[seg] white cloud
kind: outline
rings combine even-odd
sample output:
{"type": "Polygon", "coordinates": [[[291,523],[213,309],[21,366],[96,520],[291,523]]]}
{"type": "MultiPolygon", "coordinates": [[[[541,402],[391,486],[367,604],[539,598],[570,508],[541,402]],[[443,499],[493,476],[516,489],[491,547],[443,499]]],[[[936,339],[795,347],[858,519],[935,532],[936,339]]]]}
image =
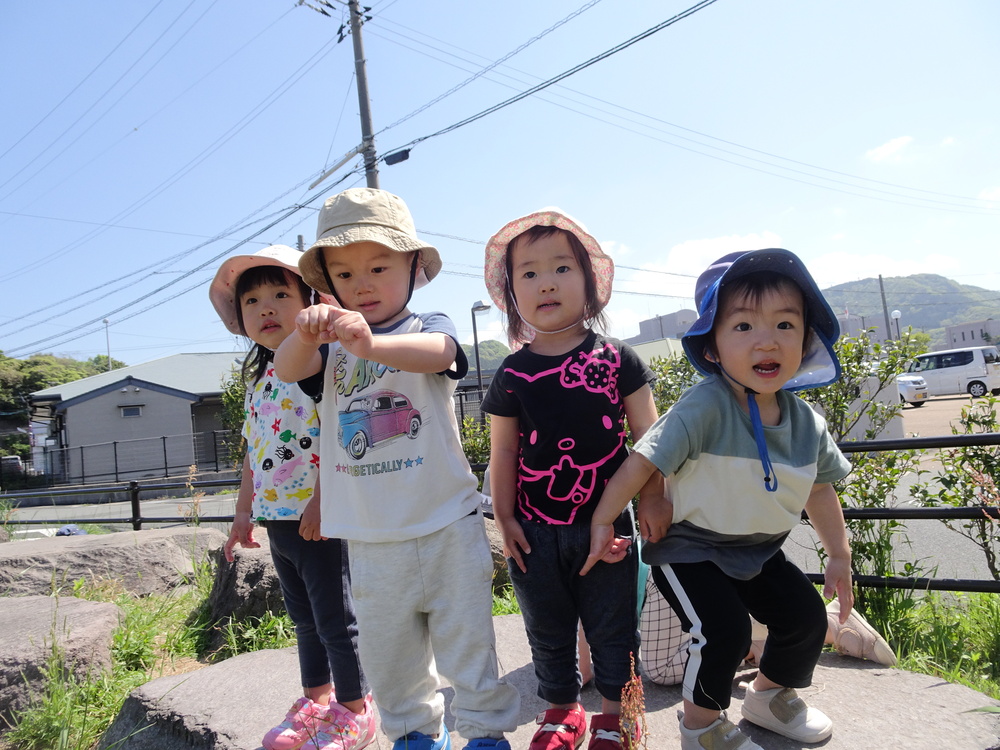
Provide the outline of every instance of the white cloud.
{"type": "Polygon", "coordinates": [[[941,147],[949,147],[953,145],[957,142],[954,137],[948,136],[943,139],[941,143],[941,147]]]}
{"type": "Polygon", "coordinates": [[[1000,187],[996,187],[982,190],[978,196],[979,199],[989,201],[1000,201],[1000,187]]]}
{"type": "Polygon", "coordinates": [[[910,136],[902,136],[890,140],[882,145],[866,152],[866,157],[870,160],[876,162],[881,162],[890,160],[899,161],[901,157],[901,151],[915,140],[910,136]]]}
{"type": "Polygon", "coordinates": [[[867,278],[905,276],[921,273],[928,273],[948,276],[963,269],[959,260],[952,256],[932,253],[921,257],[911,257],[896,258],[885,255],[835,252],[809,259],[807,264],[817,283],[822,289],[848,282],[867,278]]]}

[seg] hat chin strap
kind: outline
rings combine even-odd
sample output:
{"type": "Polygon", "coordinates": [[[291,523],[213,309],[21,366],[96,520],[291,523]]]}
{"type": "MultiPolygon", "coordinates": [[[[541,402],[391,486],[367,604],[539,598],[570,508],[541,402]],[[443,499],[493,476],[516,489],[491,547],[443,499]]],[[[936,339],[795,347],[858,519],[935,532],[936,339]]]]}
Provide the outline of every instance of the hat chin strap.
{"type": "Polygon", "coordinates": [[[586,320],[585,315],[573,323],[563,328],[548,331],[540,329],[532,325],[524,316],[520,311],[513,293],[513,289],[508,276],[507,282],[511,292],[511,299],[516,313],[527,327],[534,332],[549,335],[556,334],[570,330],[586,320]]]}
{"type": "MultiPolygon", "coordinates": [[[[379,321],[368,324],[372,327],[377,327],[397,316],[406,309],[411,299],[414,290],[416,277],[419,270],[419,265],[420,253],[418,251],[414,253],[411,264],[410,275],[406,299],[401,307],[395,312],[379,321]]],[[[337,293],[331,277],[327,268],[325,260],[325,254],[321,258],[321,267],[325,281],[326,281],[332,295],[342,308],[349,309],[337,293]]],[[[324,247],[321,252],[326,249],[324,247]]]]}
{"type": "Polygon", "coordinates": [[[757,392],[731,376],[723,367],[720,361],[714,361],[716,365],[725,377],[743,388],[748,400],[748,408],[755,440],[764,475],[764,485],[768,492],[775,492],[778,488],[778,482],[773,469],[773,465],[770,459],[758,405],[756,401],[757,392]]]}

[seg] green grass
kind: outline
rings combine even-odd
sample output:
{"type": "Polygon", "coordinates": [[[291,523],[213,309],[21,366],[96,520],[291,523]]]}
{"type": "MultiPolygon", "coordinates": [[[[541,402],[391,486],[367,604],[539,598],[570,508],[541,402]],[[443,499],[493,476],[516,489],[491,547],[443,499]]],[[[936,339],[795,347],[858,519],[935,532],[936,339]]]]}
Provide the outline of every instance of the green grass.
{"type": "Polygon", "coordinates": [[[267,649],[280,649],[296,644],[294,625],[287,613],[276,614],[269,611],[259,618],[250,618],[245,621],[228,621],[222,628],[224,644],[214,658],[220,660],[243,653],[267,649]]]}
{"type": "Polygon", "coordinates": [[[501,595],[494,594],[493,599],[493,607],[492,612],[493,616],[512,614],[520,614],[520,609],[511,585],[507,584],[502,590],[501,595]]]}
{"type": "Polygon", "coordinates": [[[961,684],[1000,700],[1000,597],[994,594],[949,594],[931,592],[915,600],[913,606],[897,621],[896,629],[886,638],[900,656],[899,667],[911,671],[933,675],[954,683],[961,684]]]}
{"type": "Polygon", "coordinates": [[[105,579],[79,579],[71,583],[71,595],[93,601],[114,602],[122,612],[121,620],[112,637],[111,669],[80,676],[67,668],[61,650],[54,644],[42,670],[43,686],[26,708],[15,715],[12,730],[2,737],[6,743],[22,750],[90,750],[116,717],[125,699],[134,688],[173,670],[176,660],[199,656],[199,647],[204,641],[204,617],[198,618],[209,595],[215,568],[210,562],[197,564],[185,587],[172,594],[139,597],[126,591],[119,582],[105,579]]]}

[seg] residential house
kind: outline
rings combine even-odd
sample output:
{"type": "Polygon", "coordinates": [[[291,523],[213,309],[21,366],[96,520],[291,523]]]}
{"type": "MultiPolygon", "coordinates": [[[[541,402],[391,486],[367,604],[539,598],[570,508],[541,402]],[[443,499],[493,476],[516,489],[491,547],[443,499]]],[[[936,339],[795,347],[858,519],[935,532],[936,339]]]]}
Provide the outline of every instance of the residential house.
{"type": "Polygon", "coordinates": [[[206,470],[226,469],[225,441],[220,439],[223,384],[238,365],[238,352],[178,354],[115,370],[35,392],[30,395],[31,420],[48,425],[44,449],[44,465],[35,468],[64,483],[120,482],[126,480],[185,475],[192,464],[206,470]]]}

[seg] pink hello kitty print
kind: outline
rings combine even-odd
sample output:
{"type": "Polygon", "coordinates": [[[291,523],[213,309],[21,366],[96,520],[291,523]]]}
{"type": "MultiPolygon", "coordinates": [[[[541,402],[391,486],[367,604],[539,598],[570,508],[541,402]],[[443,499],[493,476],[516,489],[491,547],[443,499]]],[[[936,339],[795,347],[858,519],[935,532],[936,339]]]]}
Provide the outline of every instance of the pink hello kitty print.
{"type": "Polygon", "coordinates": [[[557,366],[532,374],[506,366],[505,374],[513,379],[510,383],[520,393],[515,380],[540,387],[550,402],[558,405],[560,413],[546,419],[521,420],[521,446],[518,477],[518,505],[525,517],[553,524],[572,524],[577,519],[578,511],[596,496],[624,458],[626,439],[624,424],[624,408],[618,382],[622,361],[619,350],[609,341],[594,348],[575,351],[557,366]]]}

